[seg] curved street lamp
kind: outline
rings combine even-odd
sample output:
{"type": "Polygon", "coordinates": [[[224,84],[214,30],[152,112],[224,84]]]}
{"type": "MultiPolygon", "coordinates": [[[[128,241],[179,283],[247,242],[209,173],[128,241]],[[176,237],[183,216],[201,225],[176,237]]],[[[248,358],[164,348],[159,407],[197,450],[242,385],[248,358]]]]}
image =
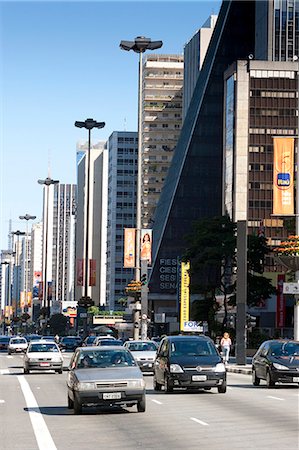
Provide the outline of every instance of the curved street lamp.
{"type": "MultiPolygon", "coordinates": [[[[131,50],[139,54],[139,67],[138,100],[138,151],[137,174],[137,184],[136,207],[136,242],[137,242],[135,254],[136,257],[135,262],[135,277],[136,281],[140,281],[141,273],[140,248],[142,222],[141,217],[142,175],[142,90],[143,64],[142,55],[147,50],[155,50],[161,48],[163,44],[162,40],[157,41],[153,41],[149,38],[140,36],[133,41],[126,41],[122,40],[120,43],[120,47],[122,50],[129,51],[131,50]]],[[[142,317],[147,317],[141,321],[141,338],[146,340],[147,334],[147,326],[148,304],[147,289],[144,289],[141,296],[141,309],[142,317]]],[[[139,328],[134,328],[134,339],[139,339],[139,328]]],[[[139,323],[139,311],[135,311],[134,323],[139,323]]]]}
{"type": "MultiPolygon", "coordinates": [[[[18,217],[22,220],[26,220],[26,226],[25,247],[25,274],[24,281],[25,301],[25,307],[29,306],[28,305],[28,269],[29,271],[28,264],[29,255],[28,248],[29,243],[28,234],[28,221],[31,220],[35,220],[36,216],[31,215],[27,213],[24,215],[22,215],[18,217]]],[[[32,290],[30,289],[29,293],[32,290]]]]}
{"type": "MultiPolygon", "coordinates": [[[[86,185],[86,203],[85,232],[85,248],[83,251],[85,254],[85,262],[84,285],[84,294],[80,300],[78,304],[87,307],[88,305],[92,306],[92,300],[88,295],[89,255],[89,215],[90,207],[89,203],[90,189],[90,161],[91,139],[91,130],[94,128],[102,129],[105,125],[105,122],[99,122],[91,118],[89,118],[84,121],[77,121],[74,123],[75,127],[88,129],[88,148],[86,166],[87,170],[86,181],[85,185],[86,185]]],[[[87,322],[85,318],[85,332],[87,327],[87,322]]],[[[78,317],[77,322],[78,324],[78,317]]]]}
{"type": "Polygon", "coordinates": [[[48,177],[44,180],[40,179],[38,180],[38,184],[43,185],[47,188],[45,198],[46,202],[46,212],[45,223],[43,227],[45,231],[45,239],[43,239],[45,246],[44,245],[45,250],[43,253],[43,306],[47,308],[47,322],[50,318],[50,299],[48,293],[47,269],[48,249],[48,239],[49,217],[49,188],[51,185],[58,184],[60,180],[54,180],[48,177]]]}

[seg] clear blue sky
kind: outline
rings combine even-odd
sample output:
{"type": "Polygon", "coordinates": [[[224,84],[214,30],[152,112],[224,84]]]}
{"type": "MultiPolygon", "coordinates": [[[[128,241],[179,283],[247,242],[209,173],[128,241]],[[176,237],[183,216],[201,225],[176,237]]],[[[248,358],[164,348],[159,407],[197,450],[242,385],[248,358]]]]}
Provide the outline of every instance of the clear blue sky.
{"type": "Polygon", "coordinates": [[[138,54],[119,50],[120,40],[131,40],[140,35],[163,41],[163,47],[157,52],[165,54],[182,54],[184,45],[211,15],[219,12],[221,1],[198,1],[184,1],[92,2],[48,1],[26,2],[0,1],[0,101],[0,249],[7,249],[8,220],[12,219],[12,231],[26,228],[25,222],[18,219],[19,215],[31,214],[40,219],[42,214],[42,186],[37,184],[37,179],[47,177],[50,163],[51,177],[63,183],[76,183],[76,142],[87,138],[86,130],[81,130],[74,127],[75,120],[84,120],[89,117],[106,122],[105,129],[93,131],[93,141],[106,140],[113,131],[137,131],[138,54]]]}

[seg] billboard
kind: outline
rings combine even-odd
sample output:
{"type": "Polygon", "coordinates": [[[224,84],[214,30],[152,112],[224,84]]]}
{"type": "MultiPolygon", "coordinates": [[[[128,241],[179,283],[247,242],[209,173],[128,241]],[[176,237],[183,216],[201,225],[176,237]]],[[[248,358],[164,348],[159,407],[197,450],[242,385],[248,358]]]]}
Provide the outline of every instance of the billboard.
{"type": "Polygon", "coordinates": [[[294,138],[275,137],[273,138],[274,148],[273,175],[273,215],[294,215],[294,138]]]}
{"type": "Polygon", "coordinates": [[[125,228],[124,231],[124,268],[134,268],[135,266],[135,243],[136,229],[134,228],[125,228]]]}
{"type": "Polygon", "coordinates": [[[152,258],[152,230],[150,229],[143,229],[141,230],[141,234],[140,241],[141,239],[140,246],[140,259],[142,260],[146,260],[148,261],[148,265],[151,266],[152,258]]]}
{"type": "Polygon", "coordinates": [[[185,323],[189,321],[189,312],[190,294],[189,290],[190,280],[189,272],[190,266],[190,262],[182,262],[181,265],[181,279],[180,302],[180,331],[184,331],[185,327],[185,323]]]}

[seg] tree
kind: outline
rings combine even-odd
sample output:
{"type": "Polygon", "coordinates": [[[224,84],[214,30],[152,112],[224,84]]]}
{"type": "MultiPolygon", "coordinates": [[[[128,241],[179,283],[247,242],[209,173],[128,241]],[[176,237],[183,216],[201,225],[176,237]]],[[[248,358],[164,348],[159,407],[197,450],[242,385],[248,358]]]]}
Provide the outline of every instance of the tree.
{"type": "Polygon", "coordinates": [[[51,332],[56,335],[57,334],[62,334],[65,332],[68,320],[66,316],[60,313],[59,314],[55,314],[50,317],[49,324],[51,332]]]}

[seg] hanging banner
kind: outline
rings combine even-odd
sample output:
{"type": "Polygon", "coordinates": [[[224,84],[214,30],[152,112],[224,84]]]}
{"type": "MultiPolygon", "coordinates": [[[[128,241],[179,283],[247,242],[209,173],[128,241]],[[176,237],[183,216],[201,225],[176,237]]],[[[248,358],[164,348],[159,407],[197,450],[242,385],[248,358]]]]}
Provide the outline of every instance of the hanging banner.
{"type": "Polygon", "coordinates": [[[146,260],[148,261],[148,265],[151,266],[152,258],[151,256],[152,252],[152,230],[150,229],[142,229],[141,232],[141,240],[140,247],[141,245],[140,255],[140,259],[142,260],[146,260]]]}
{"type": "Polygon", "coordinates": [[[89,286],[96,286],[96,260],[94,259],[90,259],[89,262],[89,274],[90,272],[89,281],[89,286]]]}
{"type": "Polygon", "coordinates": [[[182,262],[181,265],[181,281],[180,304],[180,330],[184,332],[185,322],[189,322],[189,311],[190,295],[189,291],[190,279],[189,272],[188,272],[190,268],[190,262],[182,262]]]}
{"type": "Polygon", "coordinates": [[[83,259],[77,259],[76,266],[76,272],[77,286],[83,286],[83,276],[84,272],[83,263],[83,259]]]}
{"type": "Polygon", "coordinates": [[[136,229],[134,228],[125,228],[124,231],[124,268],[134,268],[135,266],[135,243],[136,229]]]}
{"type": "Polygon", "coordinates": [[[274,149],[273,174],[273,215],[294,215],[294,138],[289,138],[273,137],[274,149]]]}
{"type": "Polygon", "coordinates": [[[278,274],[277,277],[277,298],[276,319],[276,326],[277,328],[281,328],[285,326],[285,297],[283,293],[283,284],[285,280],[285,275],[283,274],[278,274]]]}

